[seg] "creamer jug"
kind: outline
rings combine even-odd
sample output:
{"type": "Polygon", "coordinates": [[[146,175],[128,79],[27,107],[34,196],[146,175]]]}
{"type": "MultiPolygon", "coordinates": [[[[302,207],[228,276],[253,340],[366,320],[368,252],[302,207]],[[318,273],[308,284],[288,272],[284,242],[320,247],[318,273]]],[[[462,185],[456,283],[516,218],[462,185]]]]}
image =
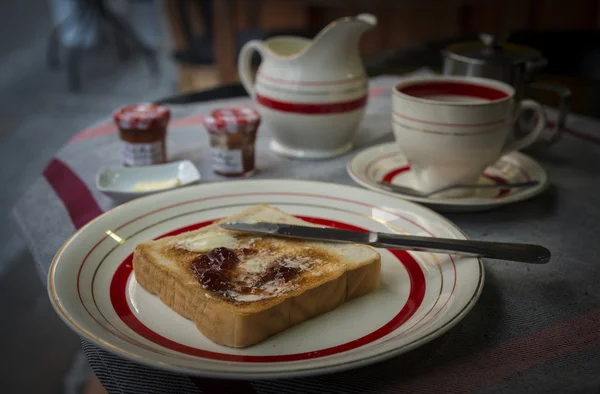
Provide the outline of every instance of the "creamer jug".
{"type": "Polygon", "coordinates": [[[265,41],[253,40],[245,44],[238,59],[238,69],[242,84],[255,102],[265,125],[272,135],[271,149],[281,155],[305,159],[322,159],[341,155],[352,149],[352,139],[363,116],[368,96],[368,80],[359,51],[359,42],[363,33],[376,25],[377,19],[371,14],[361,14],[355,17],[342,18],[329,24],[312,40],[300,37],[284,36],[273,37],[265,41]],[[254,50],[261,55],[262,60],[254,80],[251,68],[251,58],[254,50]]]}

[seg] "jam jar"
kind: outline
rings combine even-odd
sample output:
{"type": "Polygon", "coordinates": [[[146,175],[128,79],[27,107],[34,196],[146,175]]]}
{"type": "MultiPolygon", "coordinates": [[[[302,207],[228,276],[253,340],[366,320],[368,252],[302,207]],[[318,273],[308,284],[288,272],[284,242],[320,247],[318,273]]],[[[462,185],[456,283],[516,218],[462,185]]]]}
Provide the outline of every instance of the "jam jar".
{"type": "Polygon", "coordinates": [[[166,142],[167,126],[169,122],[171,114],[169,109],[161,105],[143,103],[124,106],[116,110],[113,114],[113,118],[119,130],[119,134],[123,144],[123,164],[126,166],[140,166],[167,163],[166,150],[166,142]]]}
{"type": "Polygon", "coordinates": [[[260,116],[257,111],[249,107],[237,107],[235,108],[223,108],[212,111],[210,116],[206,116],[203,121],[204,126],[209,134],[211,149],[211,161],[213,170],[215,174],[228,177],[239,176],[249,176],[255,172],[255,144],[258,127],[260,123],[260,116]]]}

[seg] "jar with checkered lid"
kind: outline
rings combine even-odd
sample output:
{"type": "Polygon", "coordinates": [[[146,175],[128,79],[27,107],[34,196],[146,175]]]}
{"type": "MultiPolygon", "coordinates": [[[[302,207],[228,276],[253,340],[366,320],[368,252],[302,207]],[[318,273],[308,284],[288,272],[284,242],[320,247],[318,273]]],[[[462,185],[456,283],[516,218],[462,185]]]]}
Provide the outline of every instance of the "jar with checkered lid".
{"type": "Polygon", "coordinates": [[[260,123],[260,116],[257,111],[249,107],[229,107],[217,109],[203,119],[204,126],[209,135],[211,147],[211,160],[213,171],[218,175],[230,177],[241,176],[251,176],[255,170],[255,144],[258,127],[260,123]]]}
{"type": "Polygon", "coordinates": [[[139,166],[167,163],[166,148],[166,140],[167,128],[171,114],[169,109],[163,106],[152,104],[134,104],[121,107],[113,113],[113,119],[119,130],[119,134],[122,142],[123,156],[123,164],[126,166],[139,166]]]}

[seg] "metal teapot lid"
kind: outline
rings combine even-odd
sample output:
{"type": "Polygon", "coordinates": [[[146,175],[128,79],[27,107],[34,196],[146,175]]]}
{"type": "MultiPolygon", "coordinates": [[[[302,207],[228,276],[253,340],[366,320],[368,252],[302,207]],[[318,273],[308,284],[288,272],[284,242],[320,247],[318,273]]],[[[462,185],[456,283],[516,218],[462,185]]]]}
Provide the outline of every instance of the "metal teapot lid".
{"type": "Polygon", "coordinates": [[[496,35],[483,33],[479,35],[480,41],[476,41],[453,44],[446,48],[445,55],[455,60],[468,63],[483,64],[490,63],[502,65],[517,65],[517,64],[538,62],[542,55],[538,50],[527,46],[518,45],[506,42],[507,35],[496,35]]]}

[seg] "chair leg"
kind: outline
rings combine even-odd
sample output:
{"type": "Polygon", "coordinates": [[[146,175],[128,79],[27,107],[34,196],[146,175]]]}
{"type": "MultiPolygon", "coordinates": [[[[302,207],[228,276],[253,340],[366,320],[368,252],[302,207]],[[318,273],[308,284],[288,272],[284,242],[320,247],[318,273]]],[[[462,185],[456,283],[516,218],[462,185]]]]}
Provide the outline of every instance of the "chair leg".
{"type": "Polygon", "coordinates": [[[60,36],[61,28],[62,24],[57,24],[52,30],[50,34],[47,47],[46,60],[48,68],[55,70],[59,68],[60,64],[59,48],[60,46],[60,36]]]}
{"type": "Polygon", "coordinates": [[[80,46],[74,46],[68,48],[66,52],[66,64],[68,83],[68,87],[70,91],[79,91],[81,87],[80,71],[79,68],[80,61],[82,49],[80,46]]]}
{"type": "Polygon", "coordinates": [[[80,9],[77,9],[70,14],[63,20],[55,26],[53,28],[51,31],[48,42],[46,58],[48,67],[51,69],[57,69],[60,65],[60,59],[61,35],[63,27],[67,27],[72,21],[78,17],[82,17],[86,13],[82,13],[80,9]]]}
{"type": "Polygon", "coordinates": [[[129,56],[129,49],[127,48],[127,44],[122,39],[122,38],[117,30],[113,29],[112,28],[112,33],[113,39],[115,43],[117,56],[120,61],[125,61],[129,56]]]}
{"type": "Polygon", "coordinates": [[[237,43],[235,27],[235,2],[232,0],[214,0],[213,5],[214,39],[213,46],[220,82],[225,84],[235,82],[237,78],[236,55],[236,49],[237,43]]]}
{"type": "MultiPolygon", "coordinates": [[[[67,49],[66,60],[68,84],[69,90],[74,91],[79,91],[81,88],[81,78],[79,66],[81,57],[83,50],[83,44],[77,44],[67,49]]],[[[93,26],[93,22],[98,19],[92,8],[87,8],[80,12],[80,20],[84,28],[81,32],[82,41],[84,40],[90,32],[93,26]]]]}
{"type": "Polygon", "coordinates": [[[113,25],[109,19],[108,15],[110,12],[103,0],[93,0],[90,5],[90,7],[95,15],[98,22],[101,33],[110,41],[111,37],[114,43],[117,57],[119,61],[125,61],[129,56],[129,51],[126,41],[122,39],[118,30],[113,25]]]}
{"type": "Polygon", "coordinates": [[[151,74],[155,75],[159,74],[159,69],[158,62],[156,58],[155,51],[149,47],[140,39],[132,28],[113,13],[107,10],[106,9],[105,17],[107,21],[112,25],[115,30],[115,36],[120,35],[123,40],[129,39],[137,51],[145,56],[147,64],[151,74]]]}

